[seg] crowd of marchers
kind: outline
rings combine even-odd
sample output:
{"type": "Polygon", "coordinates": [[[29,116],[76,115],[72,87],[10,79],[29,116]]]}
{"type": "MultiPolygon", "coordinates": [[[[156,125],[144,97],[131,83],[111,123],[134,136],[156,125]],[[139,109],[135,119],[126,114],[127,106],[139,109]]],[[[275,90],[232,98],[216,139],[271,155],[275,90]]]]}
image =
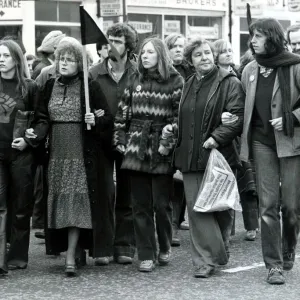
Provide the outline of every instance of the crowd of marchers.
{"type": "Polygon", "coordinates": [[[83,72],[83,47],[78,40],[67,36],[58,30],[50,32],[37,50],[39,58],[23,53],[18,41],[5,37],[0,42],[0,275],[27,267],[31,226],[42,231],[36,232],[36,238],[45,238],[46,254],[54,256],[66,251],[64,271],[67,276],[75,276],[86,263],[86,255],[92,256],[95,266],[107,265],[114,260],[120,264],[132,264],[136,252],[139,261],[138,271],[151,273],[157,265],[168,265],[172,258],[172,247],[180,246],[180,228],[189,229],[193,274],[197,278],[211,277],[219,265],[226,265],[230,256],[230,238],[234,233],[235,214],[233,209],[204,213],[193,210],[212,148],[216,149],[224,156],[237,180],[245,229],[245,240],[252,241],[256,239],[257,231],[261,231],[262,254],[267,271],[267,282],[271,284],[285,284],[285,272],[293,268],[300,225],[300,191],[298,184],[300,171],[300,25],[293,25],[286,32],[275,18],[253,20],[249,27],[249,48],[238,65],[234,65],[232,45],[226,40],[209,41],[196,36],[188,41],[182,34],[171,34],[164,40],[153,36],[139,42],[137,31],[127,23],[117,23],[109,27],[106,33],[110,45],[96,44],[100,62],[93,64],[89,55],[88,104],[85,98],[85,88],[83,72]]]}

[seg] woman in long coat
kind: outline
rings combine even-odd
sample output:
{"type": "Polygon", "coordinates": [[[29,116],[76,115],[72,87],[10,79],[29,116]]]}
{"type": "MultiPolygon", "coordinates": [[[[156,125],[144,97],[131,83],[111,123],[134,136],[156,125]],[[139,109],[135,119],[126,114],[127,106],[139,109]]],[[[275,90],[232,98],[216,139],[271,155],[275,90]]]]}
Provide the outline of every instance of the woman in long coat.
{"type": "Polygon", "coordinates": [[[56,79],[49,79],[41,93],[40,104],[37,112],[36,123],[33,134],[31,133],[32,143],[36,145],[44,140],[49,130],[50,154],[48,169],[48,178],[46,248],[48,254],[67,251],[65,272],[69,275],[76,274],[75,256],[76,248],[89,249],[93,257],[97,257],[101,250],[98,245],[99,234],[99,212],[101,208],[99,204],[99,199],[111,183],[110,178],[101,178],[99,164],[105,162],[105,158],[110,150],[112,128],[113,124],[111,115],[105,97],[97,83],[92,80],[89,84],[90,106],[92,112],[101,109],[104,113],[103,117],[95,118],[94,113],[85,113],[85,103],[82,73],[82,47],[78,41],[72,38],[66,38],[59,45],[56,52],[56,61],[59,73],[56,79]],[[91,130],[87,130],[87,124],[91,124],[91,130]]]}

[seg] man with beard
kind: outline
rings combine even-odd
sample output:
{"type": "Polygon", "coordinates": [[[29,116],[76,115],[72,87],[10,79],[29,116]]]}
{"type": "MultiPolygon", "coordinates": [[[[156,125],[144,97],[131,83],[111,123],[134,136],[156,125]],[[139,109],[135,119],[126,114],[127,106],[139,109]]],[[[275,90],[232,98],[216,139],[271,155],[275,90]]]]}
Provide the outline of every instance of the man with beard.
{"type": "Polygon", "coordinates": [[[300,24],[296,24],[289,27],[288,26],[287,33],[287,38],[288,42],[291,47],[293,53],[298,54],[300,55],[300,24]]]}
{"type": "MultiPolygon", "coordinates": [[[[173,232],[171,246],[180,246],[180,240],[178,230],[180,228],[185,229],[189,229],[188,220],[184,220],[186,204],[184,193],[182,178],[180,173],[176,172],[174,176],[174,194],[172,203],[173,207],[172,226],[173,232]]],[[[184,59],[183,55],[186,42],[185,38],[182,34],[178,34],[174,33],[169,35],[165,39],[165,43],[169,51],[170,56],[173,62],[174,68],[178,71],[185,81],[193,72],[192,68],[184,59]]]]}
{"type": "MultiPolygon", "coordinates": [[[[124,264],[130,264],[134,255],[135,247],[135,243],[132,212],[128,179],[126,171],[121,169],[122,158],[122,154],[116,151],[111,150],[112,155],[108,159],[103,165],[101,169],[105,169],[105,172],[111,172],[111,178],[115,164],[116,178],[116,190],[113,185],[111,194],[102,197],[103,207],[98,218],[105,220],[99,229],[102,236],[103,248],[103,255],[95,259],[95,265],[108,265],[114,257],[117,263],[124,264]]],[[[101,62],[91,68],[89,72],[91,78],[99,83],[105,95],[113,115],[116,115],[118,104],[122,97],[129,77],[136,71],[136,64],[130,58],[137,45],[138,38],[137,33],[130,25],[122,23],[117,23],[108,28],[107,32],[107,36],[111,43],[116,49],[121,57],[116,58],[108,44],[108,57],[101,62]]],[[[101,116],[103,111],[96,111],[96,116],[101,116]]]]}

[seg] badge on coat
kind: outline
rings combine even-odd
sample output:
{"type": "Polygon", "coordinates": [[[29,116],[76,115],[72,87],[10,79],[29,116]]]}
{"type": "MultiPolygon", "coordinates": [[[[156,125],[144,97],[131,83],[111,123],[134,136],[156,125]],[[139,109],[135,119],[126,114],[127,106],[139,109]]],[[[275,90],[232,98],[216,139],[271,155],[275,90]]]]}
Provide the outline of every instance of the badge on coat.
{"type": "Polygon", "coordinates": [[[141,85],[139,85],[136,87],[136,91],[139,92],[141,89],[141,85]]]}
{"type": "Polygon", "coordinates": [[[251,83],[252,82],[253,82],[255,78],[254,75],[251,75],[249,79],[251,83]]]}

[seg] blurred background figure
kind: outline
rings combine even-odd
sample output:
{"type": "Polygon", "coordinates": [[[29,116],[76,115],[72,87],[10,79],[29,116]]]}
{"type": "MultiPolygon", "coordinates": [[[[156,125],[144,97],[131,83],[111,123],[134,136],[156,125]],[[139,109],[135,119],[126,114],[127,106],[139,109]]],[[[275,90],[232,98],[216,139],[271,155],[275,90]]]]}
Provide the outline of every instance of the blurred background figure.
{"type": "MultiPolygon", "coordinates": [[[[178,229],[189,229],[188,219],[185,219],[186,202],[184,192],[182,177],[180,172],[174,173],[174,192],[172,204],[173,206],[172,227],[172,246],[180,246],[180,238],[178,229]]],[[[185,81],[193,72],[192,66],[188,64],[185,60],[183,55],[186,42],[185,37],[181,34],[169,34],[165,39],[165,43],[169,51],[170,57],[173,63],[173,67],[178,71],[185,81]]]]}
{"type": "Polygon", "coordinates": [[[26,57],[26,59],[29,71],[31,76],[32,76],[33,70],[33,63],[35,62],[36,58],[35,56],[31,54],[27,54],[26,57]]]}
{"type": "Polygon", "coordinates": [[[300,24],[296,24],[287,28],[287,38],[289,45],[291,48],[293,53],[298,54],[300,55],[300,24]]]}
{"type": "Polygon", "coordinates": [[[41,60],[40,62],[35,68],[32,75],[32,79],[36,79],[37,77],[40,73],[43,68],[52,64],[53,64],[54,58],[54,52],[57,46],[60,41],[66,35],[61,32],[62,31],[56,30],[58,31],[52,31],[46,35],[42,42],[41,46],[37,48],[38,55],[41,60]]]}
{"type": "Polygon", "coordinates": [[[99,57],[99,59],[98,63],[100,63],[104,61],[108,56],[108,45],[102,45],[101,43],[97,43],[96,46],[96,50],[99,57]]]}

